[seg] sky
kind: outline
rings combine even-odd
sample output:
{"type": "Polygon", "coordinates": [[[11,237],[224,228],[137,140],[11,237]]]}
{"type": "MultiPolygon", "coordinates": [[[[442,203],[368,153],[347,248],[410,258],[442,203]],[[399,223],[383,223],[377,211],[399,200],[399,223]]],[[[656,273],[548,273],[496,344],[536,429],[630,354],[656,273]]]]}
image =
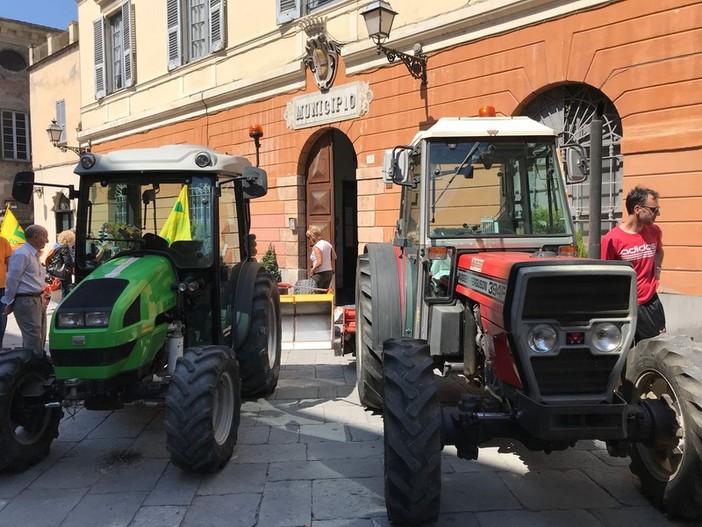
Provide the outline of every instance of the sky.
{"type": "Polygon", "coordinates": [[[76,0],[0,0],[0,18],[7,18],[17,20],[64,30],[68,28],[69,21],[73,20],[77,20],[77,5],[76,0]]]}

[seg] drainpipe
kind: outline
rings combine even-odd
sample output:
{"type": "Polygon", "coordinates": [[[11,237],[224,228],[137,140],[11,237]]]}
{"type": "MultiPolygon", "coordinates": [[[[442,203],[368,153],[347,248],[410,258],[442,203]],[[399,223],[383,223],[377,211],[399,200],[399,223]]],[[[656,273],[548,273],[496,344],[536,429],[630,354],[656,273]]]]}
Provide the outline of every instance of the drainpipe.
{"type": "Polygon", "coordinates": [[[603,111],[603,105],[599,103],[597,109],[596,115],[593,119],[590,126],[590,188],[588,257],[594,259],[600,259],[601,235],[602,167],[602,133],[603,123],[602,119],[603,111]]]}

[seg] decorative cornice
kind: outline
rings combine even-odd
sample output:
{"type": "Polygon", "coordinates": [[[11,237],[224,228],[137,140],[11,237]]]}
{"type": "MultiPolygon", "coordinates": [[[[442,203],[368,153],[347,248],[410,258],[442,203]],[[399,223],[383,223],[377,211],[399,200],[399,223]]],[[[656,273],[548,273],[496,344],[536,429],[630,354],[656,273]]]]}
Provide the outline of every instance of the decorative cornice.
{"type": "Polygon", "coordinates": [[[301,89],[305,87],[305,79],[300,73],[302,66],[296,63],[258,77],[243,79],[190,95],[148,112],[140,113],[137,118],[130,117],[115,120],[101,126],[93,127],[77,136],[81,143],[90,141],[94,145],[148,131],[152,129],[218,112],[284,93],[301,89]]]}
{"type": "MultiPolygon", "coordinates": [[[[622,0],[491,0],[468,5],[453,11],[425,20],[394,29],[389,40],[386,44],[400,50],[411,50],[416,42],[420,42],[424,53],[431,53],[451,47],[505,33],[582,11],[602,7],[622,0]]],[[[344,63],[347,75],[357,74],[387,63],[382,57],[377,57],[376,49],[369,38],[344,45],[344,63]]]]}

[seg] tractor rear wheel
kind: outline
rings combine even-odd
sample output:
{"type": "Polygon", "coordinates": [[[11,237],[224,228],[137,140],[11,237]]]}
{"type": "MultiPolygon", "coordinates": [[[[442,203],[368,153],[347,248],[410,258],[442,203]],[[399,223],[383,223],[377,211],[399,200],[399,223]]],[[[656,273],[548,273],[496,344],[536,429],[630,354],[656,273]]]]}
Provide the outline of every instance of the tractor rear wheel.
{"type": "Polygon", "coordinates": [[[250,329],[248,335],[236,352],[241,372],[241,386],[242,396],[249,397],[270,394],[275,390],[279,377],[281,358],[281,341],[282,337],[279,292],[277,286],[272,277],[267,271],[261,270],[256,276],[253,295],[253,302],[250,329]]]}
{"type": "Polygon", "coordinates": [[[171,376],[165,401],[166,411],[164,422],[167,434],[167,445],[173,464],[184,470],[194,472],[210,472],[220,469],[230,458],[237,440],[241,403],[239,368],[232,350],[225,346],[210,345],[186,349],[177,361],[175,370],[171,376]]]}
{"type": "Polygon", "coordinates": [[[702,399],[702,346],[685,337],[663,335],[642,341],[629,352],[626,370],[630,402],[642,401],[655,403],[661,400],[669,410],[672,424],[670,432],[658,431],[651,442],[633,444],[630,469],[640,480],[642,493],[671,516],[702,519],[702,411],[699,406],[702,399]]]}
{"type": "Polygon", "coordinates": [[[385,499],[388,518],[392,523],[419,524],[436,520],[439,514],[441,486],[441,412],[437,392],[437,383],[433,373],[433,363],[426,342],[409,339],[390,339],[385,342],[384,353],[385,406],[383,416],[385,457],[385,499]]]}
{"type": "Polygon", "coordinates": [[[4,350],[0,355],[0,471],[20,471],[39,462],[48,455],[51,443],[58,435],[58,426],[64,412],[59,408],[46,408],[45,404],[49,402],[44,384],[54,372],[47,356],[38,357],[35,351],[25,348],[17,348],[10,350],[4,350]]]}
{"type": "Polygon", "coordinates": [[[356,284],[356,354],[357,386],[361,404],[366,407],[379,410],[383,408],[383,342],[388,338],[401,336],[401,318],[399,304],[399,282],[397,274],[397,265],[392,246],[379,245],[375,246],[368,245],[369,252],[358,257],[356,284]]]}

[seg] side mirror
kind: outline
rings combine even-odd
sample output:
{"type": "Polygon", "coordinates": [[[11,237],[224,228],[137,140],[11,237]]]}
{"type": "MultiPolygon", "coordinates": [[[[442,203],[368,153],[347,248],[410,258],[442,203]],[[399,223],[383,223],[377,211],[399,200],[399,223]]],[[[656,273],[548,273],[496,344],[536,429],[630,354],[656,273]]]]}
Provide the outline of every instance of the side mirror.
{"type": "Polygon", "coordinates": [[[587,178],[589,171],[587,156],[584,148],[578,145],[576,146],[568,146],[566,152],[566,182],[572,184],[584,182],[587,178]]]}
{"type": "Polygon", "coordinates": [[[34,172],[30,171],[23,171],[16,173],[13,184],[12,193],[13,198],[17,201],[24,204],[28,204],[31,200],[34,184],[34,172]]]}
{"type": "Polygon", "coordinates": [[[250,199],[261,197],[267,194],[267,174],[265,170],[259,167],[249,166],[245,166],[243,170],[243,192],[245,198],[250,199]]]}
{"type": "Polygon", "coordinates": [[[400,185],[407,184],[409,177],[409,149],[405,147],[395,147],[395,149],[384,151],[382,174],[384,182],[390,184],[395,183],[400,185]]]}

